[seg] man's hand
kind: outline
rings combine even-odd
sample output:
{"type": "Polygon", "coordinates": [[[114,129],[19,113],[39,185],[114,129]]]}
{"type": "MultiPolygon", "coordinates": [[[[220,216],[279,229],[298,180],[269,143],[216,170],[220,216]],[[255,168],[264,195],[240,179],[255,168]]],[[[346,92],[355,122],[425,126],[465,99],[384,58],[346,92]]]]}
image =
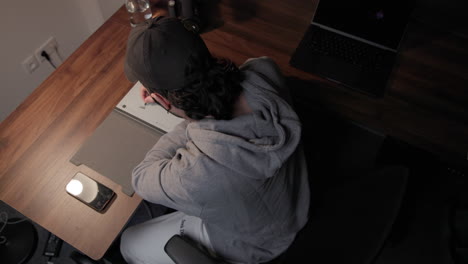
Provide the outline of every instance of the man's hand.
{"type": "Polygon", "coordinates": [[[155,101],[154,99],[148,91],[144,86],[141,86],[140,89],[140,96],[145,104],[148,103],[155,103],[155,101]]]}

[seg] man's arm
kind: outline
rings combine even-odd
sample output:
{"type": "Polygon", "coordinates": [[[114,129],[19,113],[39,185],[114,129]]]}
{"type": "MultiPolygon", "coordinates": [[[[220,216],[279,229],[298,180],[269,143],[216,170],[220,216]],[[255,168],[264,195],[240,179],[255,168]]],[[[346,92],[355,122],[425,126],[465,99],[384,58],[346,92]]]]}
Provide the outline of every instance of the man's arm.
{"type": "Polygon", "coordinates": [[[191,201],[190,194],[184,187],[182,178],[192,166],[200,152],[196,147],[194,148],[186,136],[186,128],[189,121],[185,121],[174,128],[174,130],[164,135],[147,154],[144,159],[132,172],[132,184],[134,189],[139,196],[148,201],[164,205],[178,210],[182,207],[188,213],[197,214],[191,201]]]}
{"type": "Polygon", "coordinates": [[[147,154],[143,162],[148,161],[159,159],[170,159],[174,157],[176,153],[177,149],[184,147],[188,141],[186,131],[187,126],[189,122],[186,120],[175,126],[173,130],[163,135],[153,147],[147,154]]]}

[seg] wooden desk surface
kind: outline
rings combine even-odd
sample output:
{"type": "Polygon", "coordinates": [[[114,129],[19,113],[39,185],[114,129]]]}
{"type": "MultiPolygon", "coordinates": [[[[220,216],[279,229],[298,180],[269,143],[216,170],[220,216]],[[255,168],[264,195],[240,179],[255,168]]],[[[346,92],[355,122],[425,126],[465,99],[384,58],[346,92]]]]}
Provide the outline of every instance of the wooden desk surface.
{"type": "MultiPolygon", "coordinates": [[[[131,198],[122,193],[119,186],[108,179],[85,167],[76,167],[68,161],[132,86],[125,78],[123,71],[123,63],[127,38],[130,28],[125,10],[121,8],[17,108],[0,126],[0,199],[67,242],[95,259],[100,258],[121,230],[141,200],[137,195],[131,198]],[[99,214],[65,193],[65,186],[77,171],[81,171],[116,191],[118,196],[105,214],[99,214]]],[[[220,27],[202,35],[214,55],[231,59],[239,65],[249,57],[269,56],[277,62],[285,74],[314,82],[310,87],[296,91],[303,100],[382,132],[444,156],[461,160],[466,159],[468,147],[468,102],[467,98],[468,40],[445,32],[432,29],[419,22],[411,23],[390,88],[383,98],[375,99],[333,84],[313,75],[302,72],[289,66],[289,59],[302,37],[315,11],[316,1],[299,0],[295,1],[264,0],[260,1],[223,1],[211,11],[224,23],[220,27]]]]}

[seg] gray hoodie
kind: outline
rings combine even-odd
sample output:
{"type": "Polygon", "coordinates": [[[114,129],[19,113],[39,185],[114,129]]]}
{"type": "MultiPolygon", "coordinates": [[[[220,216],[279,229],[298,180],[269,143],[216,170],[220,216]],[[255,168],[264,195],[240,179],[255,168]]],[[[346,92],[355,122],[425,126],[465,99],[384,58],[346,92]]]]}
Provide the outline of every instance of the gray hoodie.
{"type": "Polygon", "coordinates": [[[196,122],[183,122],[172,131],[164,135],[148,153],[144,160],[133,170],[133,185],[136,191],[143,199],[167,206],[202,219],[205,225],[213,247],[218,255],[228,260],[247,263],[255,263],[269,261],[283,252],[292,242],[297,232],[305,225],[308,216],[309,200],[309,189],[306,164],[303,153],[299,145],[301,136],[301,124],[295,112],[287,102],[287,96],[280,93],[285,89],[283,79],[276,65],[271,59],[264,57],[249,60],[240,67],[246,77],[242,84],[247,102],[254,113],[237,117],[231,120],[216,120],[207,118],[196,122]]]}

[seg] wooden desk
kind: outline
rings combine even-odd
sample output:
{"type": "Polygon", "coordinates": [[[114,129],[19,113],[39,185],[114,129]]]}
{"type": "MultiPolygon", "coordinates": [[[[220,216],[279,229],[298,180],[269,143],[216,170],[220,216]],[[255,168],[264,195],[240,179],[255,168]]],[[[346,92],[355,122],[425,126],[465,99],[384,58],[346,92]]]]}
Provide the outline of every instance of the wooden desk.
{"type": "MultiPolygon", "coordinates": [[[[124,78],[123,65],[127,37],[130,30],[127,13],[122,7],[17,108],[0,126],[0,199],[81,251],[96,259],[101,257],[118,234],[140,202],[140,198],[136,195],[131,198],[122,193],[119,186],[108,179],[85,167],[77,168],[68,161],[133,85],[124,78]],[[81,171],[116,191],[118,196],[105,214],[99,214],[65,193],[65,186],[77,171],[81,171]]],[[[468,40],[440,31],[429,28],[420,23],[412,23],[389,90],[383,98],[375,99],[328,82],[316,76],[302,72],[287,65],[290,57],[303,35],[313,15],[317,1],[299,0],[295,1],[264,0],[260,1],[222,1],[213,11],[223,22],[223,26],[202,35],[213,55],[230,58],[239,65],[248,58],[266,55],[272,58],[278,63],[285,74],[315,82],[309,87],[296,91],[303,100],[387,134],[399,138],[433,152],[453,159],[464,160],[468,149],[468,102],[467,98],[468,40]]]]}

